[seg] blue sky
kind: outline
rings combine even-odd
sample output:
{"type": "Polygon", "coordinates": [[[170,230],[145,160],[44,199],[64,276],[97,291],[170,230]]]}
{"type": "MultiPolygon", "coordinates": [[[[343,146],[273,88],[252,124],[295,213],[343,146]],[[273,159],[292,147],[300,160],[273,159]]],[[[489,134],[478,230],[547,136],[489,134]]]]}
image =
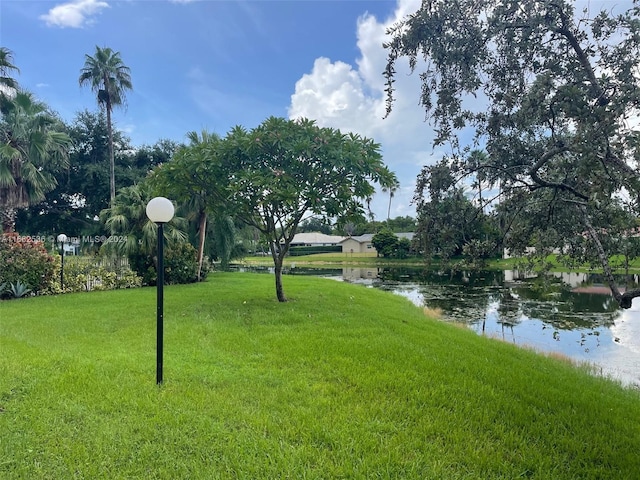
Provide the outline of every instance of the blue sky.
{"type": "MultiPolygon", "coordinates": [[[[386,53],[382,47],[386,28],[399,18],[418,9],[418,0],[219,1],[105,0],[45,1],[1,0],[0,5],[0,44],[13,51],[21,86],[32,91],[69,122],[82,109],[97,110],[94,94],[87,88],[79,88],[78,78],[86,54],[93,54],[96,45],[119,51],[124,62],[130,67],[134,90],[127,95],[127,108],[114,111],[117,128],[125,131],[135,145],[152,144],[163,137],[183,142],[188,131],[205,129],[224,135],[238,123],[250,129],[272,115],[292,118],[302,116],[316,119],[320,125],[360,133],[381,143],[386,164],[396,172],[402,184],[392,203],[391,216],[416,214],[410,202],[419,167],[440,157],[431,147],[432,134],[418,105],[419,83],[416,75],[397,83],[401,92],[407,82],[406,97],[400,94],[393,116],[384,121],[383,72],[386,53]]],[[[386,219],[388,198],[379,194],[371,205],[378,219],[386,219]]]]}
{"type": "Polygon", "coordinates": [[[134,142],[154,142],[158,137],[183,138],[186,131],[205,127],[222,134],[235,124],[255,125],[270,115],[286,116],[296,81],[313,66],[314,59],[321,56],[353,63],[358,55],[356,44],[356,23],[359,16],[369,12],[384,18],[392,13],[395,3],[388,1],[266,1],[258,2],[212,1],[175,2],[165,1],[126,1],[90,0],[67,2],[8,0],[1,3],[0,43],[14,51],[14,60],[21,69],[20,81],[23,86],[36,92],[67,119],[82,108],[93,108],[93,93],[78,88],[77,79],[86,53],[92,54],[96,45],[110,47],[119,52],[132,73],[134,91],[128,94],[128,110],[116,114],[120,128],[127,130],[134,142]]]}

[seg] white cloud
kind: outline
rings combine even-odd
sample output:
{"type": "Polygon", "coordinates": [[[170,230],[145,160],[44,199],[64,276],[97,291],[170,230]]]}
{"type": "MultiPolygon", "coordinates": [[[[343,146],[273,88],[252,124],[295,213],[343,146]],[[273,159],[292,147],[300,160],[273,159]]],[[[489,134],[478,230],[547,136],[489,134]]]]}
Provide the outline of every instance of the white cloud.
{"type": "MultiPolygon", "coordinates": [[[[357,21],[357,44],[360,54],[355,66],[339,61],[332,62],[329,58],[317,58],[310,73],[304,74],[296,83],[288,113],[291,118],[305,117],[315,119],[320,126],[328,126],[345,131],[352,131],[371,138],[381,144],[385,162],[398,176],[401,187],[392,200],[391,218],[401,215],[415,215],[415,209],[411,204],[417,175],[423,165],[434,163],[441,158],[443,152],[433,150],[433,131],[424,121],[424,111],[419,104],[420,80],[418,75],[409,75],[408,62],[399,61],[396,67],[395,101],[392,113],[385,120],[385,80],[382,73],[386,64],[387,51],[381,46],[387,38],[386,29],[408,14],[416,11],[420,5],[420,0],[399,0],[395,13],[391,18],[381,21],[368,13],[357,21]]],[[[374,199],[372,207],[377,219],[386,219],[389,199],[388,195],[380,193],[374,199]]]]}
{"type": "Polygon", "coordinates": [[[97,15],[102,9],[110,7],[107,2],[99,0],[77,0],[58,5],[49,10],[47,14],[40,16],[40,19],[44,20],[48,26],[56,26],[62,28],[70,27],[73,28],[81,28],[93,23],[93,16],[97,15]]]}
{"type": "Polygon", "coordinates": [[[291,118],[303,117],[314,118],[320,124],[357,132],[363,134],[367,134],[375,115],[376,101],[364,93],[366,87],[359,73],[346,63],[338,62],[332,63],[329,59],[322,57],[315,60],[311,74],[306,74],[297,82],[289,112],[291,118]],[[362,116],[367,119],[363,123],[362,116]]]}
{"type": "Polygon", "coordinates": [[[128,123],[128,124],[119,125],[118,128],[122,131],[128,135],[131,135],[136,130],[136,126],[133,124],[128,123]]]}

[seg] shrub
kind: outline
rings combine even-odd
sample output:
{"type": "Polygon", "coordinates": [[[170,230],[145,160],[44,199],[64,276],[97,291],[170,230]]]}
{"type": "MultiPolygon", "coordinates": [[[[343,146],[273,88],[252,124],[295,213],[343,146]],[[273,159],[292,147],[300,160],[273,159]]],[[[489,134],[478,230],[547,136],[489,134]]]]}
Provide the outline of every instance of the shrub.
{"type": "Polygon", "coordinates": [[[16,233],[8,233],[0,236],[0,284],[15,285],[21,284],[37,295],[47,288],[54,275],[56,263],[54,257],[48,254],[42,242],[34,241],[29,237],[21,236],[16,233]]]}
{"type": "MultiPolygon", "coordinates": [[[[165,281],[166,284],[178,284],[193,283],[197,281],[197,253],[195,248],[190,243],[182,242],[165,247],[164,253],[165,281]]],[[[142,283],[146,285],[155,285],[157,281],[157,274],[155,262],[155,258],[143,253],[136,253],[129,256],[129,263],[131,267],[142,279],[142,283]]],[[[207,262],[204,262],[201,274],[201,279],[205,280],[208,270],[207,262]]]]}
{"type": "Polygon", "coordinates": [[[374,235],[371,242],[378,252],[379,255],[388,258],[396,258],[403,259],[408,257],[412,252],[412,245],[410,240],[406,238],[400,238],[388,229],[386,229],[374,235]]]}
{"type": "Polygon", "coordinates": [[[395,258],[404,259],[410,255],[411,251],[411,241],[406,238],[399,238],[397,243],[396,250],[394,253],[395,258]]]}
{"type": "MultiPolygon", "coordinates": [[[[197,253],[195,248],[190,243],[185,242],[181,243],[177,243],[166,249],[165,254],[165,280],[167,284],[178,284],[193,283],[197,281],[197,253]]],[[[207,271],[203,264],[203,269],[201,273],[201,278],[206,279],[207,271]]]]}
{"type": "Polygon", "coordinates": [[[298,246],[290,247],[289,252],[289,256],[296,256],[309,255],[321,253],[335,253],[342,252],[342,247],[339,245],[328,245],[324,246],[298,246]]]}

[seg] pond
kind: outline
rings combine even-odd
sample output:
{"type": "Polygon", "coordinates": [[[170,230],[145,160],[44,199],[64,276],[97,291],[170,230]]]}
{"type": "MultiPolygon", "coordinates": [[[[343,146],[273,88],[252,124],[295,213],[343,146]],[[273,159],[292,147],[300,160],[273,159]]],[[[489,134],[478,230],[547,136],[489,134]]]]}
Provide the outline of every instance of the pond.
{"type": "MultiPolygon", "coordinates": [[[[600,276],[580,273],[554,273],[542,278],[516,271],[462,271],[453,273],[411,268],[384,268],[352,266],[341,268],[302,268],[294,266],[285,270],[286,274],[320,276],[385,290],[404,296],[417,305],[439,313],[442,320],[463,323],[478,333],[542,351],[559,353],[579,362],[589,362],[597,372],[619,379],[624,383],[640,387],[640,299],[635,299],[631,309],[620,310],[600,276]]],[[[251,271],[273,272],[273,268],[257,267],[251,271]]]]}

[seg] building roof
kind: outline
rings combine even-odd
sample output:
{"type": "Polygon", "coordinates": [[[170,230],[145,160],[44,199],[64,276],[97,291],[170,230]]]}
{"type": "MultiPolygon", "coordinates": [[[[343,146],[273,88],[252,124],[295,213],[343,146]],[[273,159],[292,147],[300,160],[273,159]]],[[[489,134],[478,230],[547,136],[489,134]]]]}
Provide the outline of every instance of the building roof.
{"type": "Polygon", "coordinates": [[[295,235],[290,245],[324,245],[328,244],[335,245],[341,242],[345,238],[341,236],[328,235],[318,232],[310,232],[306,233],[299,233],[295,235]]]}
{"type": "Polygon", "coordinates": [[[346,237],[339,243],[341,243],[348,240],[354,240],[360,243],[370,242],[375,234],[362,234],[364,235],[346,237]]]}
{"type": "MultiPolygon", "coordinates": [[[[350,239],[356,241],[360,243],[371,242],[375,234],[362,234],[364,235],[345,237],[340,243],[350,239]]],[[[401,233],[393,233],[399,238],[406,238],[409,240],[413,240],[414,232],[403,232],[401,233]]]]}

